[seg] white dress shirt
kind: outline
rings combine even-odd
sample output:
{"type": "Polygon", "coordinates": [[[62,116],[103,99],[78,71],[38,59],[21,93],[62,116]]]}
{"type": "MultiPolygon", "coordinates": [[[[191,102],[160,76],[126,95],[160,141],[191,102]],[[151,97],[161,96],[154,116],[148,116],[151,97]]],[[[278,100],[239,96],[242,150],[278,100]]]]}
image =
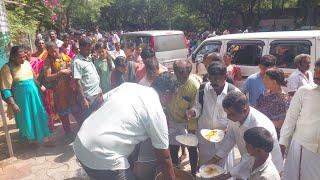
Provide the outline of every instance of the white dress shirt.
{"type": "Polygon", "coordinates": [[[63,47],[61,46],[65,43],[64,42],[58,39],[56,39],[55,42],[58,47],[58,48],[63,47]]]}
{"type": "Polygon", "coordinates": [[[304,85],[309,84],[313,84],[313,76],[311,72],[309,71],[305,72],[308,74],[308,78],[299,70],[297,69],[288,77],[287,82],[288,80],[287,87],[288,92],[294,92],[298,90],[298,88],[304,85]]]}
{"type": "Polygon", "coordinates": [[[150,137],[152,146],[157,149],[167,149],[169,145],[168,132],[166,117],[161,106],[158,94],[153,88],[140,85],[133,83],[123,83],[123,84],[104,95],[105,103],[95,112],[85,120],[80,129],[74,142],[73,147],[75,153],[80,162],[91,169],[106,170],[111,170],[128,169],[130,165],[127,158],[133,151],[136,145],[150,137]]]}
{"type": "MultiPolygon", "coordinates": [[[[207,82],[204,89],[203,104],[203,109],[202,106],[201,105],[198,100],[199,98],[199,92],[197,92],[195,104],[193,108],[191,108],[195,111],[196,115],[196,119],[197,118],[199,117],[198,124],[198,128],[199,130],[204,129],[221,129],[223,130],[227,128],[228,121],[226,112],[224,110],[222,106],[222,102],[226,94],[227,96],[229,83],[226,82],[222,92],[220,95],[217,95],[212,86],[210,82],[207,82]],[[201,113],[201,108],[202,108],[202,112],[201,113]]],[[[236,88],[235,90],[239,91],[240,90],[236,88]]]]}
{"type": "MultiPolygon", "coordinates": [[[[244,123],[242,125],[238,122],[229,121],[228,126],[227,132],[223,140],[219,143],[219,147],[218,152],[215,154],[222,158],[226,157],[233,147],[237,145],[238,148],[242,157],[242,159],[238,165],[235,167],[241,167],[245,169],[248,168],[247,163],[243,159],[247,155],[247,150],[243,136],[245,131],[254,127],[263,127],[269,131],[272,136],[274,143],[273,149],[271,153],[273,163],[274,163],[280,173],[283,169],[283,160],[277,136],[276,130],[271,120],[266,116],[250,106],[250,112],[244,123]]],[[[237,173],[242,173],[237,171],[231,170],[230,172],[233,177],[237,177],[237,173]]]]}
{"type": "Polygon", "coordinates": [[[291,138],[304,147],[309,150],[315,153],[320,154],[320,113],[319,105],[320,99],[320,89],[319,85],[312,84],[314,85],[306,85],[300,88],[295,94],[291,101],[290,107],[287,112],[286,118],[282,127],[281,131],[280,140],[280,144],[288,146],[291,138]]]}
{"type": "MultiPolygon", "coordinates": [[[[226,130],[228,122],[227,115],[224,110],[222,106],[222,101],[228,92],[229,83],[226,82],[223,90],[220,95],[217,95],[209,81],[205,85],[203,99],[203,108],[201,113],[201,105],[199,102],[199,91],[197,92],[195,104],[193,108],[196,114],[196,118],[200,117],[198,121],[198,129],[197,133],[199,141],[199,162],[202,163],[212,158],[218,148],[217,144],[208,141],[202,137],[200,133],[201,129],[219,129],[226,130]]],[[[232,156],[231,155],[229,160],[228,165],[232,166],[233,162],[232,156]]],[[[235,90],[240,91],[236,88],[235,90]]]]}
{"type": "Polygon", "coordinates": [[[121,49],[119,51],[115,50],[114,50],[110,52],[109,52],[111,56],[114,60],[119,56],[126,57],[126,56],[125,52],[121,49]]]}

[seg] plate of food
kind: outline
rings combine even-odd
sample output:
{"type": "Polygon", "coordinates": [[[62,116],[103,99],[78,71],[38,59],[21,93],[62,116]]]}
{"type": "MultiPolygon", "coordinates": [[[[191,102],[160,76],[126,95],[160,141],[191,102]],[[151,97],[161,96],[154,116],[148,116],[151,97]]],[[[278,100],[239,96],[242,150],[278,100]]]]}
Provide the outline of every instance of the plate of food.
{"type": "Polygon", "coordinates": [[[222,141],[223,137],[224,139],[225,132],[222,130],[216,129],[212,130],[208,129],[202,129],[200,132],[203,137],[207,140],[213,142],[218,142],[222,141]]]}
{"type": "Polygon", "coordinates": [[[200,176],[204,178],[212,178],[216,176],[218,176],[226,172],[225,171],[223,168],[222,168],[214,164],[210,164],[208,165],[202,165],[199,170],[200,176]]]}
{"type": "Polygon", "coordinates": [[[176,140],[180,143],[187,146],[197,146],[198,144],[198,139],[196,135],[188,133],[189,134],[185,134],[176,136],[176,140]]]}

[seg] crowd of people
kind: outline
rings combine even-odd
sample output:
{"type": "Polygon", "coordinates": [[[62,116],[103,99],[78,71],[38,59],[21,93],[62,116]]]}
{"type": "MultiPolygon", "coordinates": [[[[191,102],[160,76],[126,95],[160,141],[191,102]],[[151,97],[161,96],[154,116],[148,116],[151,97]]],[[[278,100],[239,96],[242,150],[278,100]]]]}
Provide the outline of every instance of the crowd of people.
{"type": "Polygon", "coordinates": [[[140,44],[133,44],[122,50],[118,35],[114,34],[108,37],[101,35],[98,29],[95,34],[62,34],[62,41],[58,39],[55,31],[51,30],[47,41],[38,34],[35,43],[37,51],[32,53],[29,47],[21,46],[12,46],[10,53],[9,62],[2,67],[0,82],[1,95],[8,105],[8,116],[14,116],[20,137],[31,144],[43,143],[44,146],[53,147],[56,141],[50,137],[55,130],[55,123],[60,120],[66,136],[72,132],[69,117],[73,115],[81,127],[73,143],[74,152],[82,166],[89,176],[95,179],[153,179],[160,168],[167,179],[175,179],[173,167],[179,167],[185,155],[185,149],[188,149],[192,175],[196,176],[199,166],[213,163],[225,168],[228,172],[215,178],[224,179],[234,178],[255,180],[262,179],[279,180],[281,175],[283,179],[293,180],[297,179],[316,179],[320,177],[319,134],[318,128],[320,115],[316,105],[320,97],[319,89],[320,81],[320,60],[315,62],[314,74],[310,71],[311,57],[303,53],[294,58],[296,69],[286,80],[283,70],[276,68],[277,58],[272,55],[264,55],[260,60],[259,67],[260,71],[248,77],[243,84],[240,68],[233,64],[233,54],[221,55],[217,53],[207,54],[202,61],[204,70],[200,73],[197,66],[188,60],[178,60],[174,62],[172,73],[158,62],[153,50],[140,44]],[[218,129],[226,131],[222,142],[212,143],[203,138],[199,132],[203,129],[218,129]],[[197,146],[185,146],[175,139],[177,135],[195,134],[199,141],[197,146]],[[241,155],[241,161],[236,164],[233,150],[236,145],[241,155]],[[282,88],[288,85],[288,94],[282,88]],[[183,156],[178,157],[180,148],[183,156]]]}

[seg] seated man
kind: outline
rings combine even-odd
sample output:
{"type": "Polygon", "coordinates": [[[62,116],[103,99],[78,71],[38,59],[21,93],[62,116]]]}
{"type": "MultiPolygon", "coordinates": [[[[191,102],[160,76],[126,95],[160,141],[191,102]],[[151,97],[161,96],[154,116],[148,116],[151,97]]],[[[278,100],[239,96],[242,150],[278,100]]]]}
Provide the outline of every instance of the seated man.
{"type": "Polygon", "coordinates": [[[175,177],[171,160],[170,153],[168,149],[169,143],[167,121],[162,108],[172,97],[177,87],[176,81],[170,73],[163,73],[154,80],[151,88],[132,83],[124,83],[117,88],[109,92],[104,96],[105,102],[103,106],[85,120],[80,129],[74,142],[73,147],[76,156],[89,176],[94,179],[123,180],[133,180],[135,179],[130,168],[137,156],[138,144],[150,137],[159,164],[166,179],[173,180],[175,177]]]}

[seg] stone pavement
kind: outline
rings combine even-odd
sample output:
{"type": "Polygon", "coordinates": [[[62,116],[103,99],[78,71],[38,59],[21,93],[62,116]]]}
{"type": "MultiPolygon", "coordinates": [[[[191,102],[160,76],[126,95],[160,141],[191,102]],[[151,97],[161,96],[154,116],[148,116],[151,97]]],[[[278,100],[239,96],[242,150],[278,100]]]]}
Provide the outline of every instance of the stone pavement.
{"type": "MultiPolygon", "coordinates": [[[[73,152],[72,145],[73,140],[75,136],[75,133],[65,136],[61,125],[53,132],[53,136],[56,140],[56,146],[52,148],[44,147],[40,145],[38,146],[32,146],[16,141],[17,137],[13,136],[15,158],[5,159],[7,160],[0,161],[0,180],[19,179],[32,180],[37,179],[41,180],[54,179],[89,179],[76,160],[73,152]]],[[[72,126],[76,132],[78,128],[76,123],[73,123],[72,126]]]]}
{"type": "MultiPolygon", "coordinates": [[[[80,166],[75,157],[73,152],[72,145],[75,135],[78,129],[78,125],[73,121],[72,126],[74,133],[67,136],[64,133],[60,123],[53,134],[53,136],[56,141],[56,146],[51,148],[40,146],[32,146],[21,143],[18,139],[18,134],[16,129],[12,126],[10,126],[12,138],[15,158],[11,158],[0,161],[0,180],[20,179],[27,180],[45,180],[50,179],[54,180],[69,179],[69,180],[76,179],[84,180],[89,178],[80,166]]],[[[0,139],[2,144],[0,144],[1,156],[6,155],[5,151],[7,151],[5,144],[5,140],[0,131],[0,139]]],[[[187,157],[181,164],[181,170],[190,171],[189,159],[187,157]]],[[[236,156],[239,157],[238,151],[236,156]]],[[[186,153],[188,157],[188,152],[186,152],[186,153]]],[[[5,157],[1,157],[2,160],[5,157]]]]}

